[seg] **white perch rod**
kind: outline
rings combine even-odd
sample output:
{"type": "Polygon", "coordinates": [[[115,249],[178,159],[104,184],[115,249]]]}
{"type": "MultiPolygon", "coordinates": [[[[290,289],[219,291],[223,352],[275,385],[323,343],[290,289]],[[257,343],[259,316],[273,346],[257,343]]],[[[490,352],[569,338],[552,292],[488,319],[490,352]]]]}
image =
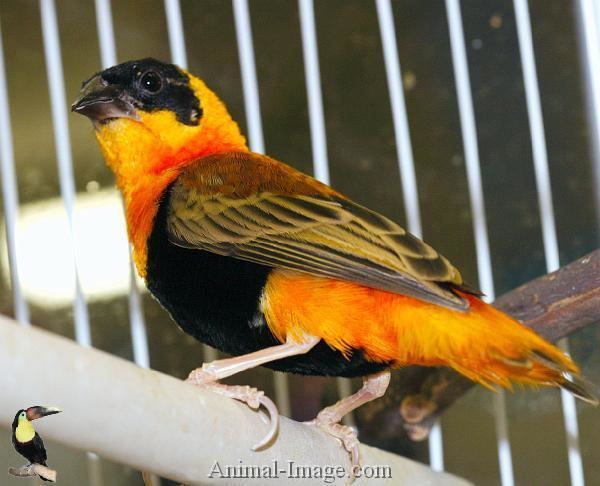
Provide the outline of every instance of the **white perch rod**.
{"type": "MultiPolygon", "coordinates": [[[[283,418],[278,438],[272,446],[260,452],[253,452],[250,448],[266,431],[267,427],[259,415],[240,403],[191,386],[164,374],[138,367],[132,363],[97,350],[81,347],[68,339],[37,329],[20,326],[12,320],[0,315],[0,424],[9,427],[18,408],[35,405],[59,406],[64,412],[36,423],[40,435],[78,449],[94,452],[107,459],[188,484],[224,485],[235,484],[291,484],[284,474],[275,479],[226,479],[208,476],[217,460],[222,470],[227,466],[254,466],[271,465],[277,460],[281,469],[290,460],[299,465],[349,467],[349,459],[336,440],[308,426],[283,418]]],[[[405,484],[463,486],[469,483],[450,475],[433,472],[425,466],[395,455],[371,447],[361,446],[362,465],[390,465],[392,478],[387,480],[359,479],[353,484],[405,484]]],[[[301,484],[323,484],[323,479],[314,479],[301,484]]],[[[339,478],[334,484],[344,484],[344,480],[339,478]]]]}

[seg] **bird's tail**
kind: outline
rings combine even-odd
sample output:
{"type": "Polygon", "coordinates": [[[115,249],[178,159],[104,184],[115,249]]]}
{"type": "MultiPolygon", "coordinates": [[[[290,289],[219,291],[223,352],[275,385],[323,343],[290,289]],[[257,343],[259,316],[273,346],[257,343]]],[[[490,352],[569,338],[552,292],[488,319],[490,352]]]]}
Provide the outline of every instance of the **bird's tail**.
{"type": "Polygon", "coordinates": [[[557,386],[571,393],[578,398],[594,405],[599,405],[598,396],[594,386],[581,376],[579,368],[568,355],[524,325],[474,297],[470,297],[471,305],[470,311],[484,315],[489,326],[487,339],[481,339],[473,344],[481,350],[474,361],[471,354],[464,363],[458,359],[449,365],[466,376],[488,387],[495,384],[511,389],[512,383],[536,386],[557,386]]]}
{"type": "Polygon", "coordinates": [[[576,397],[595,406],[599,405],[598,394],[595,386],[578,373],[574,373],[563,368],[554,361],[543,354],[535,351],[533,359],[540,365],[550,369],[554,369],[558,376],[554,381],[554,384],[571,393],[576,397]]]}

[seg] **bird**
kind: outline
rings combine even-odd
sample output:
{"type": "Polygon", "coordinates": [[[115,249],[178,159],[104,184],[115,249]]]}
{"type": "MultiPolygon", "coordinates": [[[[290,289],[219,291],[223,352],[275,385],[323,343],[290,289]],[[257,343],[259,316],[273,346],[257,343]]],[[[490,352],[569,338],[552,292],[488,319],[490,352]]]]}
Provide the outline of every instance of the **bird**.
{"type": "MultiPolygon", "coordinates": [[[[52,407],[37,406],[33,406],[26,409],[22,409],[17,412],[12,423],[12,442],[14,447],[17,452],[28,460],[30,464],[38,464],[43,466],[47,466],[47,453],[42,439],[33,426],[32,421],[50,415],[60,413],[60,409],[52,407]]],[[[42,480],[49,481],[45,478],[41,477],[42,480]]]]}
{"type": "Polygon", "coordinates": [[[571,358],[530,329],[482,300],[482,294],[465,284],[458,269],[440,253],[390,219],[355,202],[334,189],[274,158],[250,151],[240,129],[219,97],[198,77],[177,66],[151,58],[125,62],[98,72],[84,82],[71,110],[90,118],[105,161],[112,170],[124,200],[128,233],[137,269],[150,291],[180,327],[194,338],[233,356],[205,364],[191,372],[186,381],[247,403],[254,408],[264,405],[271,416],[270,432],[253,448],[260,449],[275,437],[278,416],[276,406],[263,392],[250,387],[222,385],[218,380],[260,365],[279,371],[320,376],[364,377],[361,390],[322,410],[311,423],[339,439],[355,465],[359,460],[357,432],[340,423],[343,416],[359,406],[383,395],[389,383],[391,370],[409,365],[446,366],[487,387],[510,387],[512,383],[561,387],[588,402],[598,403],[571,358]]]}

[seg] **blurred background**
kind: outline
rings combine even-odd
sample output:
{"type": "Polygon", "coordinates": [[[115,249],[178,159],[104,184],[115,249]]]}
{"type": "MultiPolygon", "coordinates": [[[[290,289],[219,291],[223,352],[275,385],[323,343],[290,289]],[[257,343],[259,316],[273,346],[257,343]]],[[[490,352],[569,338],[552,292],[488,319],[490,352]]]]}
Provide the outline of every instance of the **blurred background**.
{"type": "MultiPolygon", "coordinates": [[[[0,0],[0,16],[15,157],[19,207],[16,235],[18,269],[32,324],[74,338],[73,301],[75,293],[73,247],[76,251],[82,290],[88,305],[92,346],[127,359],[134,359],[130,325],[128,254],[120,200],[113,186],[113,177],[101,158],[90,123],[82,117],[68,114],[76,194],[74,246],[61,196],[39,2],[35,0],[0,0]]],[[[499,295],[546,272],[528,115],[513,2],[508,0],[464,0],[460,2],[475,115],[495,288],[499,295]]],[[[363,0],[316,0],[314,5],[331,185],[357,201],[405,225],[406,218],[376,3],[363,0]]],[[[443,0],[393,0],[392,5],[414,159],[424,239],[452,260],[471,284],[478,285],[477,259],[446,8],[443,0]]],[[[590,107],[579,0],[529,0],[529,5],[541,99],[561,265],[569,262],[599,247],[598,175],[589,120],[590,107]]],[[[294,0],[249,0],[249,4],[266,153],[308,173],[314,172],[298,2],[294,0]]],[[[559,392],[551,390],[517,392],[506,394],[508,426],[516,484],[570,484],[567,444],[559,392]]],[[[233,5],[223,0],[180,0],[189,70],[200,76],[220,95],[247,134],[247,124],[233,5]]],[[[448,411],[442,422],[445,469],[483,485],[500,485],[492,394],[477,387],[448,411]]],[[[75,99],[81,82],[102,68],[94,1],[56,0],[56,6],[67,103],[75,99]]],[[[113,1],[112,7],[118,62],[150,56],[163,60],[172,59],[163,0],[113,1]]],[[[182,378],[203,361],[203,346],[184,335],[146,291],[141,294],[152,368],[182,378]]],[[[50,465],[59,471],[62,484],[142,485],[140,473],[102,460],[88,461],[85,454],[48,441],[50,465]]],[[[323,405],[337,400],[336,380],[290,376],[291,416],[308,419],[323,405]]],[[[578,404],[580,440],[586,484],[600,484],[600,412],[578,404]]],[[[570,338],[570,350],[590,380],[600,385],[600,327],[591,325],[570,338]]],[[[0,313],[14,315],[6,243],[0,261],[0,313]]],[[[235,377],[233,382],[259,386],[272,397],[275,393],[271,371],[261,369],[235,377]]],[[[5,467],[23,462],[11,448],[9,430],[0,430],[0,463],[5,467]]],[[[416,447],[414,457],[427,463],[427,447],[416,447]]],[[[1,484],[21,484],[4,476],[1,484]]]]}

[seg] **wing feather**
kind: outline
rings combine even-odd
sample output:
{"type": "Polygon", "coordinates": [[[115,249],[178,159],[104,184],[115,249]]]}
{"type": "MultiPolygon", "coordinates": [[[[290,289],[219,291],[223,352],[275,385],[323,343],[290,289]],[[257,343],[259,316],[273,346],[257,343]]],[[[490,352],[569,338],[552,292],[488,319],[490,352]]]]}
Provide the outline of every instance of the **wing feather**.
{"type": "MultiPolygon", "coordinates": [[[[407,295],[456,309],[467,309],[468,303],[448,289],[453,286],[459,287],[462,283],[460,273],[442,255],[389,219],[349,200],[314,181],[315,193],[292,195],[277,192],[277,187],[269,187],[268,182],[245,194],[228,192],[198,187],[205,166],[199,163],[188,174],[181,176],[171,188],[168,227],[171,242],[189,248],[201,249],[269,266],[286,268],[316,275],[346,280],[388,291],[407,295]]],[[[292,169],[284,165],[283,173],[274,173],[279,185],[294,182],[284,179],[296,176],[292,169]]],[[[279,166],[270,159],[252,153],[247,157],[259,158],[258,162],[272,164],[271,171],[277,171],[279,166]]],[[[226,178],[228,172],[224,169],[219,179],[226,178]]],[[[235,161],[244,160],[240,155],[236,155],[235,161]]],[[[213,165],[213,170],[219,170],[219,165],[213,165]]]]}

